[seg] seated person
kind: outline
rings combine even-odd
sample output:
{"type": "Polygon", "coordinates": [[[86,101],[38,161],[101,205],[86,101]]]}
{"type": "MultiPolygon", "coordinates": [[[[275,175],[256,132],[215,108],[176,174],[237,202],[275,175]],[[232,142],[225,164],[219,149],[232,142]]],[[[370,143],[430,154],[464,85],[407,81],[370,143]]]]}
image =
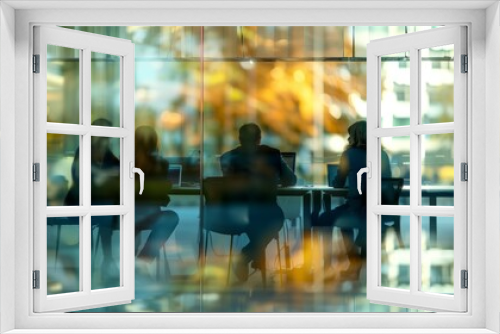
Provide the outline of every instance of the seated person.
{"type": "MultiPolygon", "coordinates": [[[[111,151],[110,138],[105,137],[91,136],[91,205],[120,205],[120,159],[111,151]]],[[[101,266],[101,271],[102,279],[105,280],[112,275],[119,275],[119,271],[112,257],[112,231],[118,228],[119,224],[118,216],[92,216],[92,227],[99,227],[99,234],[102,242],[103,258],[103,262],[101,266]]],[[[73,181],[71,186],[65,199],[65,205],[80,205],[80,168],[79,159],[80,155],[79,148],[75,151],[71,172],[73,181]]],[[[92,125],[99,126],[112,126],[111,122],[107,119],[101,118],[93,122],[92,125]]]]}
{"type": "Polygon", "coordinates": [[[249,272],[248,264],[253,261],[252,266],[256,268],[264,268],[263,255],[268,244],[277,234],[282,227],[284,219],[283,210],[277,205],[277,192],[278,184],[285,186],[295,185],[297,179],[295,175],[282,158],[279,150],[265,145],[261,145],[261,128],[253,122],[242,126],[239,130],[239,136],[240,146],[223,154],[220,159],[221,167],[224,176],[235,176],[242,177],[248,180],[249,188],[248,202],[249,206],[249,225],[246,232],[250,242],[242,250],[239,260],[235,267],[236,275],[240,281],[247,281],[249,272]]]}
{"type": "MultiPolygon", "coordinates": [[[[331,241],[333,227],[340,227],[342,234],[344,243],[349,261],[349,267],[347,271],[341,274],[346,278],[357,280],[366,254],[366,173],[362,179],[362,194],[359,194],[357,188],[357,174],[360,169],[366,167],[366,121],[359,121],[348,127],[348,146],[341,156],[339,167],[333,183],[334,188],[344,188],[347,178],[349,183],[347,199],[345,203],[333,209],[325,208],[325,212],[321,214],[316,224],[322,229],[323,239],[325,242],[324,253],[326,266],[331,265],[331,254],[332,250],[331,241]],[[359,230],[355,241],[353,239],[353,229],[359,230]],[[357,251],[357,247],[361,247],[361,251],[357,251]]],[[[391,172],[388,155],[382,150],[382,166],[381,177],[391,177],[391,172]]]]}
{"type": "MultiPolygon", "coordinates": [[[[136,132],[135,150],[136,154],[136,167],[142,169],[145,174],[145,183],[143,196],[136,194],[136,226],[135,231],[152,230],[142,250],[138,253],[138,258],[144,262],[149,263],[158,256],[160,248],[172,233],[178,223],[178,216],[172,211],[160,211],[160,207],[168,204],[169,199],[167,193],[170,187],[167,178],[168,163],[156,158],[157,138],[156,134],[152,128],[139,127],[136,132]]],[[[120,205],[120,161],[111,150],[109,138],[103,137],[92,137],[91,144],[91,205],[120,205]]],[[[112,252],[112,231],[118,229],[119,221],[118,216],[93,216],[92,225],[98,228],[102,244],[103,260],[101,267],[103,281],[113,275],[118,275],[119,271],[113,259],[112,252]]],[[[73,184],[65,198],[66,205],[79,205],[79,150],[77,148],[72,166],[72,172],[73,184]]],[[[91,125],[106,126],[112,126],[107,119],[98,119],[91,125]]]]}
{"type": "MultiPolygon", "coordinates": [[[[150,230],[148,238],[143,248],[139,251],[137,265],[148,268],[148,264],[159,256],[159,250],[172,234],[179,222],[179,217],[174,211],[170,210],[162,211],[161,207],[167,206],[170,200],[168,193],[172,186],[167,178],[169,165],[168,161],[159,158],[158,153],[158,137],[156,132],[151,126],[141,126],[136,129],[135,136],[135,167],[139,168],[144,172],[145,176],[144,192],[140,196],[136,191],[135,204],[135,229],[136,235],[142,231],[150,230]]],[[[136,189],[140,188],[136,183],[136,189]]]]}

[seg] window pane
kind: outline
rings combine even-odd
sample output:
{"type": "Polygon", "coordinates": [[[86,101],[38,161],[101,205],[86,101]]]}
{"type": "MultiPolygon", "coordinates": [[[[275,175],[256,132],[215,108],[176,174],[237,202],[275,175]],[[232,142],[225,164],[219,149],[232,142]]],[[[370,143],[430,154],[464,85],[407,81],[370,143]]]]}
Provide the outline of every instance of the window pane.
{"type": "Polygon", "coordinates": [[[381,57],[380,71],[381,75],[380,80],[381,93],[380,110],[380,127],[406,126],[410,125],[410,63],[409,52],[405,53],[400,53],[381,57]]]}
{"type": "Polygon", "coordinates": [[[120,192],[120,144],[121,140],[118,138],[114,138],[91,136],[91,205],[120,205],[121,201],[120,192]]]}
{"type": "Polygon", "coordinates": [[[47,122],[79,124],[80,120],[80,50],[57,46],[47,45],[47,122]]]}
{"type": "Polygon", "coordinates": [[[73,135],[47,134],[47,206],[80,205],[79,181],[80,177],[79,152],[79,136],[73,135]]]}
{"type": "Polygon", "coordinates": [[[425,135],[421,136],[422,182],[422,205],[429,205],[433,206],[437,205],[450,206],[454,205],[454,141],[454,134],[437,134],[435,135],[425,135]]]}
{"type": "Polygon", "coordinates": [[[381,137],[381,165],[379,166],[381,173],[381,205],[409,205],[409,193],[408,188],[403,189],[403,185],[409,186],[410,182],[410,136],[402,136],[398,137],[381,137]]]}
{"type": "Polygon", "coordinates": [[[121,216],[91,216],[92,236],[92,247],[91,266],[92,270],[91,285],[91,289],[100,289],[120,286],[120,246],[121,232],[120,225],[121,216]]]}
{"type": "Polygon", "coordinates": [[[445,217],[421,216],[421,274],[421,291],[428,292],[450,294],[454,294],[454,222],[453,217],[445,217]]]}
{"type": "Polygon", "coordinates": [[[53,218],[47,218],[47,295],[80,291],[80,281],[79,277],[80,273],[80,225],[81,217],[55,217],[53,218]]]}
{"type": "MultiPolygon", "coordinates": [[[[317,191],[319,185],[327,185],[327,164],[337,164],[348,143],[348,126],[366,118],[366,49],[366,43],[373,39],[399,35],[413,31],[416,27],[204,27],[204,73],[200,72],[200,27],[121,27],[101,26],[97,27],[75,27],[79,30],[130,39],[136,46],[136,140],[147,146],[136,146],[136,165],[146,171],[145,192],[136,198],[136,298],[131,304],[104,308],[92,311],[123,312],[399,312],[407,309],[370,304],[366,297],[366,267],[363,258],[363,229],[349,227],[325,226],[317,239],[315,233],[324,227],[311,226],[325,210],[342,208],[349,186],[346,181],[341,188],[317,191]],[[249,240],[246,232],[234,238],[232,270],[228,268],[230,235],[212,232],[208,245],[201,243],[205,236],[200,224],[203,217],[200,172],[203,163],[203,177],[221,176],[220,155],[239,146],[238,129],[242,124],[256,122],[262,128],[262,143],[286,152],[295,152],[299,190],[282,187],[276,201],[283,212],[279,252],[276,240],[264,241],[267,284],[265,289],[260,269],[245,282],[239,282],[234,270],[249,240]],[[207,246],[207,262],[205,268],[200,265],[199,253],[207,246]],[[181,186],[164,185],[167,179],[176,184],[180,164],[181,186]],[[203,74],[203,102],[201,80],[203,74]],[[225,283],[229,274],[230,284],[225,283]],[[204,119],[201,124],[201,109],[204,119]]],[[[387,127],[405,124],[400,111],[408,94],[398,74],[388,71],[387,89],[396,106],[389,103],[387,127]]],[[[404,163],[408,161],[409,142],[403,151],[400,147],[405,139],[395,138],[394,145],[388,152],[393,177],[405,177],[404,163]],[[400,157],[406,150],[406,160],[400,157]]],[[[407,70],[403,53],[386,62],[396,61],[394,71],[407,70]]],[[[408,196],[403,193],[399,202],[408,204],[408,196]]],[[[103,118],[114,124],[112,117],[105,114],[103,118]]],[[[110,78],[101,76],[102,85],[110,78]]],[[[387,238],[391,238],[392,229],[388,229],[387,238]]],[[[250,274],[255,270],[249,265],[250,274]]]]}
{"type": "Polygon", "coordinates": [[[410,216],[404,216],[380,215],[381,223],[381,286],[409,290],[410,284],[410,216]]]}
{"type": "Polygon", "coordinates": [[[121,65],[120,63],[121,57],[102,53],[92,52],[91,67],[91,109],[91,120],[94,125],[109,126],[120,127],[120,85],[121,65]]]}
{"type": "Polygon", "coordinates": [[[420,50],[421,64],[420,62],[421,74],[421,86],[420,97],[421,121],[423,124],[434,123],[453,122],[454,118],[454,50],[453,45],[447,45],[420,50]]]}

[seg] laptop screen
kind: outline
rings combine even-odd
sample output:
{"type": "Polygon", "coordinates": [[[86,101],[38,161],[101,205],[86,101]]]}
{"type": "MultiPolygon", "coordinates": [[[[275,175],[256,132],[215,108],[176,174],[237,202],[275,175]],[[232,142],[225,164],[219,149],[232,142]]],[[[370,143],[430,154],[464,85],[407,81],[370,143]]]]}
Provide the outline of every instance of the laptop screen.
{"type": "Polygon", "coordinates": [[[168,178],[173,187],[180,187],[181,185],[182,165],[178,164],[173,164],[169,165],[169,166],[167,179],[168,178]]]}
{"type": "Polygon", "coordinates": [[[290,169],[295,173],[296,154],[295,152],[282,152],[281,154],[283,159],[290,169]]]}

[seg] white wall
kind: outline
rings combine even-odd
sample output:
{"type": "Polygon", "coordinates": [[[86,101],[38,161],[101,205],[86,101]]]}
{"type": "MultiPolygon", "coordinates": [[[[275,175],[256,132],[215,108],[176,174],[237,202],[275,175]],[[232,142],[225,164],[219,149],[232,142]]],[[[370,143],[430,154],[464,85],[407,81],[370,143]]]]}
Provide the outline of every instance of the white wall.
{"type": "Polygon", "coordinates": [[[486,185],[486,203],[486,272],[485,279],[492,282],[486,294],[486,328],[496,332],[500,332],[500,322],[499,317],[500,307],[500,247],[498,240],[500,233],[500,195],[500,161],[499,157],[500,153],[500,59],[500,23],[499,4],[497,3],[487,8],[486,23],[486,117],[489,124],[486,128],[486,137],[485,150],[486,154],[485,173],[488,177],[486,185]]]}
{"type": "Polygon", "coordinates": [[[0,201],[0,219],[2,223],[0,227],[0,270],[1,274],[0,279],[0,333],[14,328],[14,308],[11,302],[14,298],[14,258],[10,255],[13,248],[15,220],[14,211],[15,206],[13,193],[15,189],[14,176],[14,166],[15,158],[12,146],[12,139],[15,135],[14,131],[15,121],[14,97],[15,93],[13,80],[15,76],[15,69],[13,65],[15,58],[15,11],[9,6],[4,3],[0,3],[0,89],[2,96],[0,100],[0,201]],[[3,98],[8,95],[12,98],[3,98]]]}
{"type": "MultiPolygon", "coordinates": [[[[470,278],[469,291],[475,290],[471,303],[472,314],[463,316],[438,314],[416,324],[414,315],[344,315],[318,314],[314,315],[274,314],[270,317],[255,315],[251,316],[236,314],[226,317],[222,315],[202,315],[168,314],[168,324],[160,317],[148,317],[147,322],[151,327],[160,328],[166,327],[179,328],[190,326],[200,328],[221,328],[258,327],[279,328],[292,325],[298,330],[307,326],[327,328],[355,326],[359,328],[399,328],[409,322],[424,327],[463,327],[482,328],[485,323],[485,242],[485,175],[486,157],[496,159],[490,167],[498,174],[498,146],[493,153],[486,151],[485,128],[489,126],[488,133],[498,132],[498,123],[493,123],[486,117],[485,44],[485,21],[484,10],[331,10],[269,10],[265,11],[251,10],[241,11],[222,10],[158,10],[154,11],[134,10],[54,10],[26,11],[20,10],[16,12],[16,124],[15,143],[18,150],[16,156],[16,256],[18,260],[16,267],[16,319],[16,325],[21,328],[67,328],[72,327],[117,328],[130,329],[137,325],[138,321],[146,321],[143,315],[115,315],[112,322],[106,322],[108,318],[87,314],[74,318],[63,319],[57,315],[29,318],[27,310],[32,309],[29,286],[32,266],[27,260],[31,251],[31,224],[29,190],[31,186],[30,173],[31,154],[30,150],[31,116],[28,96],[31,88],[29,80],[30,46],[30,22],[75,25],[95,25],[103,22],[118,25],[140,25],[145,23],[164,25],[191,25],[210,24],[214,25],[275,24],[309,25],[313,22],[326,25],[333,24],[343,25],[362,22],[367,25],[376,25],[382,22],[397,25],[404,25],[409,23],[472,24],[473,53],[469,83],[473,83],[473,96],[469,105],[472,111],[470,130],[474,147],[473,154],[469,159],[471,165],[470,176],[474,181],[470,195],[472,203],[470,238],[474,240],[474,247],[469,249],[470,278]]],[[[498,71],[488,71],[492,81],[499,81],[498,71]]],[[[498,182],[494,186],[497,193],[497,200],[490,207],[498,211],[498,182]]],[[[489,312],[491,322],[498,321],[498,312],[489,312]]],[[[498,102],[488,113],[498,113],[498,102]]],[[[491,236],[490,244],[500,238],[496,234],[491,236]]],[[[498,257],[497,252],[487,259],[498,257]]],[[[499,224],[493,220],[488,225],[499,224]]],[[[494,97],[500,96],[496,89],[494,97]]],[[[494,61],[498,64],[498,56],[494,61]]]]}

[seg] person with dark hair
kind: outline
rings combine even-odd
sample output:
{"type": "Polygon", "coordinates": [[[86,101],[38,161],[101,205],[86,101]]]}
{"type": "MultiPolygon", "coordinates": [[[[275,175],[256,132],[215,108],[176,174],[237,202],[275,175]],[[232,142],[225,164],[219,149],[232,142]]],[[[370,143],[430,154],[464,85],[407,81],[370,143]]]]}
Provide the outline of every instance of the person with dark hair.
{"type": "MultiPolygon", "coordinates": [[[[357,279],[366,255],[366,174],[362,178],[362,194],[359,194],[357,188],[357,174],[360,169],[366,167],[366,144],[367,140],[366,121],[359,121],[349,126],[348,131],[349,136],[347,148],[341,155],[340,162],[336,177],[333,182],[333,187],[338,188],[344,188],[348,179],[348,192],[347,199],[345,203],[333,209],[325,208],[326,211],[321,215],[316,223],[316,227],[321,230],[325,244],[324,254],[325,258],[325,265],[331,265],[331,242],[333,227],[340,227],[349,262],[349,268],[341,275],[345,278],[357,279]],[[356,239],[353,238],[354,234],[353,229],[359,230],[356,239]]],[[[382,177],[391,177],[391,172],[389,159],[386,153],[382,149],[381,160],[382,167],[381,172],[382,177]]]]}
{"type": "Polygon", "coordinates": [[[221,167],[224,176],[234,176],[246,179],[248,184],[247,199],[249,207],[249,225],[246,232],[250,242],[242,249],[241,254],[235,268],[236,275],[240,281],[247,281],[249,273],[249,263],[256,269],[262,269],[265,264],[263,260],[266,247],[283,226],[284,215],[282,210],[277,203],[277,191],[278,185],[287,186],[295,185],[297,179],[295,175],[283,159],[279,150],[266,145],[261,145],[261,129],[257,124],[249,123],[239,128],[239,138],[240,146],[223,154],[220,159],[221,167]]]}
{"type": "MultiPolygon", "coordinates": [[[[120,205],[120,160],[111,150],[110,138],[106,137],[92,136],[91,141],[90,153],[91,157],[91,205],[120,205]]],[[[112,257],[112,232],[119,227],[119,216],[93,216],[91,224],[99,229],[99,233],[102,246],[103,256],[103,261],[101,267],[101,274],[104,284],[112,276],[119,275],[119,271],[112,257]]],[[[80,167],[79,160],[80,158],[79,147],[75,152],[71,172],[73,182],[71,187],[65,200],[66,205],[80,205],[80,167]]],[[[112,126],[111,122],[103,117],[92,122],[92,126],[104,126],[108,127],[112,126]]]]}
{"type": "Polygon", "coordinates": [[[138,259],[144,261],[144,264],[138,263],[140,267],[148,264],[158,257],[160,249],[167,240],[172,234],[179,222],[179,217],[174,211],[170,210],[162,211],[161,207],[167,206],[170,201],[168,194],[171,185],[167,178],[169,165],[168,161],[161,159],[158,154],[158,137],[156,132],[151,126],[139,126],[135,132],[135,166],[143,171],[145,175],[144,193],[140,196],[136,193],[135,203],[136,211],[135,229],[136,235],[142,231],[150,231],[148,238],[142,249],[137,255],[138,259]]]}

